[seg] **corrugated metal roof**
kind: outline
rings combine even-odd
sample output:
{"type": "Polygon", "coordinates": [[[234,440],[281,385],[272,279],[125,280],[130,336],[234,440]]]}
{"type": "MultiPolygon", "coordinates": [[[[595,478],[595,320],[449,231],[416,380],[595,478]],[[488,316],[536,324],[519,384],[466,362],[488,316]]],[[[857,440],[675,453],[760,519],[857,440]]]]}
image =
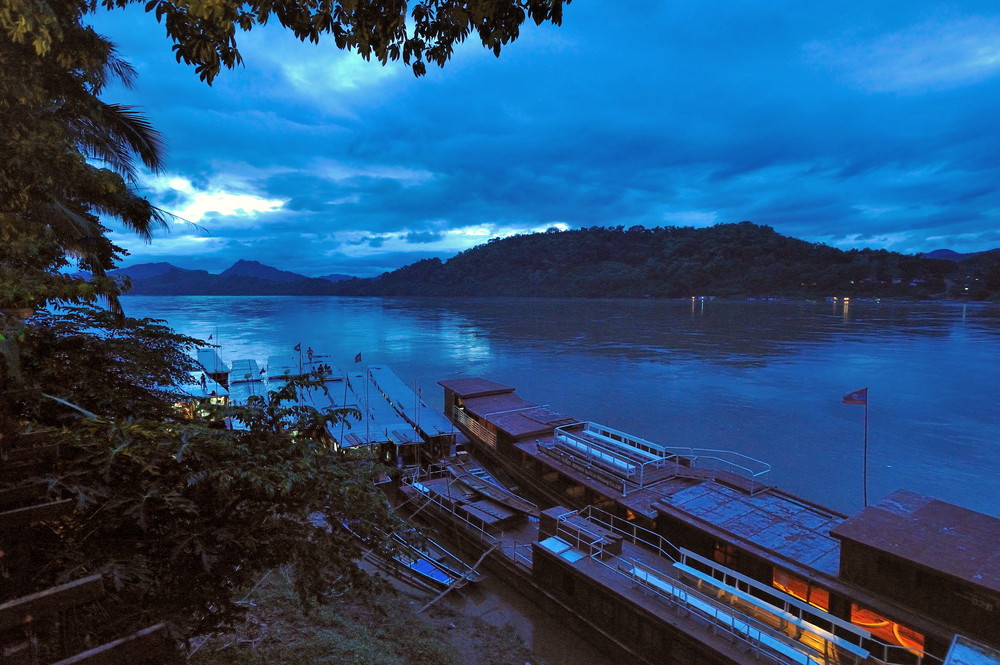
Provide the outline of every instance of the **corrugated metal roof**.
{"type": "Polygon", "coordinates": [[[197,350],[197,355],[198,363],[204,368],[206,372],[215,373],[230,372],[228,365],[220,358],[215,348],[202,348],[197,350]]]}
{"type": "Polygon", "coordinates": [[[413,422],[418,423],[421,430],[430,436],[449,434],[454,431],[454,427],[444,416],[440,411],[429,406],[388,367],[380,366],[370,366],[368,370],[373,382],[380,391],[384,393],[394,408],[405,418],[413,422]]]}
{"type": "Polygon", "coordinates": [[[542,407],[520,411],[495,415],[485,418],[490,422],[513,437],[535,436],[550,433],[555,426],[573,423],[574,419],[553,412],[542,407]]]}
{"type": "Polygon", "coordinates": [[[527,401],[514,393],[504,393],[485,396],[471,397],[463,400],[463,406],[474,415],[485,418],[495,415],[518,410],[525,410],[539,407],[536,403],[527,401]]]}
{"type": "Polygon", "coordinates": [[[515,393],[504,393],[477,397],[466,398],[463,403],[465,408],[474,415],[486,420],[513,437],[519,437],[544,434],[550,432],[554,427],[577,422],[574,418],[555,412],[548,408],[523,399],[515,393]]]}
{"type": "Polygon", "coordinates": [[[846,539],[1000,593],[1000,519],[901,489],[845,521],[831,532],[836,537],[846,539]]]}
{"type": "Polygon", "coordinates": [[[813,569],[835,576],[839,570],[839,541],[829,535],[830,529],[840,524],[843,518],[798,501],[787,495],[771,491],[763,492],[752,496],[720,484],[707,482],[679,491],[655,504],[673,507],[748,541],[766,550],[774,552],[813,569]]]}

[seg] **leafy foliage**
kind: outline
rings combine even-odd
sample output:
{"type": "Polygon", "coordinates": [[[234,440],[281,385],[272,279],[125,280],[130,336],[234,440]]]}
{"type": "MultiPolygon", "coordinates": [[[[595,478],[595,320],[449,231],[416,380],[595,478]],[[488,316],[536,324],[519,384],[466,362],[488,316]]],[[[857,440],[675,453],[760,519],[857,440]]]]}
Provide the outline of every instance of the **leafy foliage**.
{"type": "MultiPolygon", "coordinates": [[[[203,0],[192,2],[178,0],[142,0],[145,9],[164,25],[178,62],[193,65],[200,78],[210,84],[223,67],[231,68],[242,62],[236,39],[237,30],[248,31],[275,19],[299,39],[315,43],[328,34],[339,49],[356,52],[366,59],[376,58],[380,63],[402,60],[418,76],[425,74],[427,62],[443,67],[459,44],[475,33],[484,47],[499,56],[503,46],[518,38],[521,25],[528,19],[539,25],[544,22],[561,23],[563,6],[571,0],[420,0],[412,3],[402,0],[203,0]]],[[[62,26],[58,20],[57,1],[12,0],[0,17],[0,25],[13,42],[32,47],[42,55],[60,40],[62,26]]],[[[106,9],[123,8],[141,0],[100,0],[100,5],[106,9]]],[[[92,12],[97,3],[78,1],[75,6],[92,12]]]]}
{"type": "Polygon", "coordinates": [[[746,222],[702,228],[594,227],[576,230],[519,235],[491,241],[463,252],[445,262],[435,259],[424,260],[371,280],[352,280],[333,284],[340,295],[431,295],[486,296],[511,295],[575,297],[686,297],[694,295],[744,296],[771,295],[926,295],[944,291],[944,276],[951,272],[955,264],[879,250],[841,250],[780,235],[769,227],[746,222]]]}
{"type": "Polygon", "coordinates": [[[22,369],[27,385],[18,402],[7,407],[18,410],[24,417],[48,424],[72,424],[76,418],[75,414],[49,400],[39,399],[42,393],[57,395],[89,411],[111,419],[140,418],[172,418],[174,414],[171,405],[176,389],[170,388],[188,381],[188,372],[197,369],[191,355],[199,341],[176,333],[159,321],[119,316],[94,306],[80,306],[41,312],[30,319],[22,345],[23,354],[22,369]]]}
{"type": "Polygon", "coordinates": [[[296,391],[324,385],[309,376],[295,377],[267,398],[254,397],[247,406],[209,409],[206,417],[189,420],[173,416],[169,387],[183,381],[192,365],[184,352],[197,343],[149,320],[122,319],[94,308],[76,308],[58,315],[45,313],[33,321],[23,346],[25,376],[31,377],[30,389],[12,401],[20,428],[59,427],[47,437],[64,451],[54,469],[41,475],[52,498],[73,498],[76,510],[68,519],[33,526],[33,555],[38,562],[38,587],[101,572],[114,592],[103,606],[105,627],[110,635],[166,619],[183,635],[231,621],[243,612],[237,602],[265,571],[287,564],[294,566],[296,589],[303,599],[322,600],[331,589],[370,589],[372,584],[356,563],[364,547],[391,548],[380,534],[392,532],[400,524],[373,483],[379,467],[327,446],[319,433],[325,424],[358,419],[355,410],[318,411],[295,401],[296,391]],[[62,397],[97,415],[88,419],[62,404],[41,399],[42,392],[62,397]],[[222,417],[231,417],[249,429],[226,430],[217,426],[222,417]],[[351,532],[368,539],[364,546],[351,532]]]}

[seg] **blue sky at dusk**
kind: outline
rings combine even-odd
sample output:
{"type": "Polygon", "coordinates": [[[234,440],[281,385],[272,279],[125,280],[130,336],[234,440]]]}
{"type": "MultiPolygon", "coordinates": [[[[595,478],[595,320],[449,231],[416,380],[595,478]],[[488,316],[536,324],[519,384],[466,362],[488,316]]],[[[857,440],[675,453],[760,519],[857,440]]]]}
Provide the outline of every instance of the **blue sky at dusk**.
{"type": "Polygon", "coordinates": [[[238,36],[246,66],[220,74],[211,88],[198,80],[193,68],[176,63],[162,26],[140,8],[96,15],[94,25],[140,73],[134,90],[109,89],[105,99],[140,106],[167,139],[167,172],[143,178],[144,192],[154,203],[183,217],[148,245],[126,232],[113,233],[114,241],[131,252],[124,265],[158,260],[218,272],[239,259],[252,259],[312,276],[339,272],[368,277],[432,255],[444,258],[494,237],[548,229],[598,225],[701,226],[746,220],[774,227],[779,233],[845,248],[870,246],[911,253],[946,247],[965,252],[1000,247],[1000,7],[994,2],[843,1],[836,3],[748,0],[689,2],[577,0],[566,8],[563,27],[528,25],[498,59],[471,41],[459,48],[449,65],[418,80],[401,62],[384,67],[326,44],[302,44],[275,25],[238,36]]]}

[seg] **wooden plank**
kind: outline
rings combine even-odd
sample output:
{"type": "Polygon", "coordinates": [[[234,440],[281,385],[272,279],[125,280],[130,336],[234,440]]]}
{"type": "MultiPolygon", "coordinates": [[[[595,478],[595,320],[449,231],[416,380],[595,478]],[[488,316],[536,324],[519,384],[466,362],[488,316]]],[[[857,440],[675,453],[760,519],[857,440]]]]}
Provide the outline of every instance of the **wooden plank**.
{"type": "Polygon", "coordinates": [[[113,641],[57,662],[51,665],[133,665],[178,662],[178,653],[169,641],[165,623],[161,623],[144,629],[126,637],[113,641]]]}
{"type": "Polygon", "coordinates": [[[0,489],[0,506],[5,507],[20,505],[30,502],[36,503],[45,496],[46,488],[46,483],[36,483],[12,488],[0,489]]]}
{"type": "Polygon", "coordinates": [[[0,604],[0,631],[7,630],[32,621],[39,617],[54,614],[61,609],[78,605],[95,600],[105,593],[100,575],[95,574],[72,582],[54,587],[0,604]]]}
{"type": "Polygon", "coordinates": [[[0,460],[0,481],[9,485],[14,484],[23,479],[51,475],[53,466],[51,461],[12,462],[0,460]]]}
{"type": "Polygon", "coordinates": [[[43,459],[48,460],[58,457],[61,449],[60,443],[41,446],[10,448],[7,452],[7,461],[12,462],[36,460],[43,459]]]}
{"type": "Polygon", "coordinates": [[[10,531],[18,529],[36,522],[53,519],[72,512],[74,502],[71,498],[57,501],[0,512],[0,531],[10,531]]]}

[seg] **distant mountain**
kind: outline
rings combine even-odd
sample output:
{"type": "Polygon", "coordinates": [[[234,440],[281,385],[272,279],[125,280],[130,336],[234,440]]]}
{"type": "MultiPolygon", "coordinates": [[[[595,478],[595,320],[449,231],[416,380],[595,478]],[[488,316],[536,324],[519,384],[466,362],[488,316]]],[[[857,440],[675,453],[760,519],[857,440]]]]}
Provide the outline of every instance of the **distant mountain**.
{"type": "Polygon", "coordinates": [[[327,275],[321,276],[318,278],[327,280],[331,282],[338,282],[353,279],[353,276],[342,274],[331,274],[327,275]]]}
{"type": "Polygon", "coordinates": [[[955,269],[955,264],[881,250],[843,250],[778,234],[770,227],[743,222],[703,228],[677,227],[595,227],[497,238],[445,260],[427,259],[371,279],[357,279],[334,284],[338,293],[345,295],[386,296],[440,295],[463,296],[641,297],[742,296],[884,296],[925,297],[946,292],[945,276],[955,269]]]}
{"type": "Polygon", "coordinates": [[[116,271],[112,274],[131,277],[132,287],[129,293],[135,295],[333,295],[333,282],[324,278],[311,278],[288,271],[283,271],[256,261],[240,260],[220,274],[212,274],[202,270],[187,270],[165,263],[140,264],[116,271]]]}
{"type": "Polygon", "coordinates": [[[923,258],[943,260],[948,260],[958,262],[966,258],[975,255],[968,253],[959,253],[949,249],[939,249],[919,255],[923,258]]]}
{"type": "Polygon", "coordinates": [[[781,235],[769,227],[745,222],[702,228],[678,227],[597,227],[496,238],[446,260],[426,259],[368,280],[339,274],[311,278],[243,259],[219,275],[200,270],[186,270],[167,263],[140,264],[111,273],[130,277],[136,295],[339,295],[364,296],[519,296],[592,297],[789,296],[948,297],[979,300],[1000,300],[1000,249],[968,254],[939,250],[919,256],[870,249],[846,251],[781,235]]]}
{"type": "Polygon", "coordinates": [[[142,279],[146,279],[159,276],[172,270],[181,271],[186,271],[186,270],[165,262],[155,262],[151,263],[138,264],[128,267],[109,271],[109,276],[127,276],[134,280],[142,279]]]}
{"type": "Polygon", "coordinates": [[[297,281],[279,281],[238,275],[212,274],[205,271],[173,270],[151,278],[142,280],[133,280],[131,294],[140,295],[333,295],[333,284],[326,280],[314,278],[303,278],[297,281]]]}
{"type": "Polygon", "coordinates": [[[295,282],[309,279],[308,277],[295,273],[274,268],[263,264],[257,261],[247,260],[239,260],[232,266],[220,274],[221,277],[248,277],[280,282],[295,282]]]}

